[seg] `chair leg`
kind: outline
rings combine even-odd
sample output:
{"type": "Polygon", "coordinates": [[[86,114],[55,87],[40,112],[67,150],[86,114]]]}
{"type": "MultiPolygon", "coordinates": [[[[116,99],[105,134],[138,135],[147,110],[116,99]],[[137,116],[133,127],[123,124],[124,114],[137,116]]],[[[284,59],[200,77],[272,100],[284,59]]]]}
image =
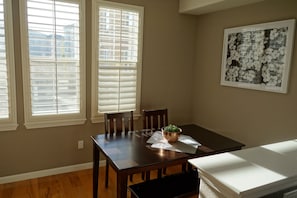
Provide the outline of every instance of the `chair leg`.
{"type": "Polygon", "coordinates": [[[157,173],[157,177],[160,178],[162,177],[162,169],[158,169],[157,173]]]}
{"type": "Polygon", "coordinates": [[[188,168],[189,171],[191,168],[190,169],[190,165],[189,163],[187,168],[187,164],[185,163],[183,164],[182,165],[182,172],[186,172],[188,168]]]}
{"type": "Polygon", "coordinates": [[[106,162],[106,168],[105,181],[105,188],[108,188],[108,184],[109,170],[109,165],[107,159],[106,162]]]}
{"type": "Polygon", "coordinates": [[[130,177],[130,181],[133,182],[133,174],[131,174],[130,177]]]}
{"type": "Polygon", "coordinates": [[[187,168],[189,169],[187,170],[192,170],[193,168],[193,167],[189,162],[187,168]]]}
{"type": "Polygon", "coordinates": [[[145,180],[148,181],[150,180],[150,171],[146,171],[145,174],[146,177],[145,180]]]}
{"type": "Polygon", "coordinates": [[[142,172],[141,177],[143,181],[145,178],[145,172],[142,172]]]}
{"type": "Polygon", "coordinates": [[[163,168],[163,174],[166,174],[166,168],[163,168]]]}

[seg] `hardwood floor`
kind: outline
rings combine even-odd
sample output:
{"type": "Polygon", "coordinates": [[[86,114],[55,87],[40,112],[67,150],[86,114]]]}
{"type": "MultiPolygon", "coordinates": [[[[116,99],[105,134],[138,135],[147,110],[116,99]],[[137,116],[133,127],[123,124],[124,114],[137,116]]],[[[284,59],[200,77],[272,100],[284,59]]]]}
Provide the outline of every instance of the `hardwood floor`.
{"type": "MultiPolygon", "coordinates": [[[[0,184],[0,198],[92,198],[92,169],[62,174],[27,180],[23,181],[5,184],[0,184]]],[[[105,167],[101,167],[99,170],[100,179],[99,180],[99,192],[101,198],[116,198],[116,176],[114,170],[110,167],[109,182],[109,187],[105,189],[104,185],[105,167]]],[[[169,167],[166,173],[169,174],[180,172],[181,168],[179,165],[174,167],[169,167]]],[[[133,177],[133,183],[142,182],[141,174],[134,174],[133,177]]],[[[157,174],[157,171],[151,171],[151,178],[156,178],[157,174]]],[[[128,190],[128,197],[130,197],[130,193],[128,190]]],[[[132,184],[129,180],[128,185],[132,184]]]]}

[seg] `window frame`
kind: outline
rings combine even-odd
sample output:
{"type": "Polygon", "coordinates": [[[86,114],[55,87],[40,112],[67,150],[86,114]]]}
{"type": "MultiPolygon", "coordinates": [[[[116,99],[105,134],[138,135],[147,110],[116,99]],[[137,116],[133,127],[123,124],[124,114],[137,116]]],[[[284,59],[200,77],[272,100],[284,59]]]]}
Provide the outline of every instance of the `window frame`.
{"type": "Polygon", "coordinates": [[[99,123],[104,121],[104,113],[99,113],[98,106],[98,55],[99,51],[98,46],[98,29],[99,31],[98,24],[98,10],[101,5],[108,6],[112,8],[117,8],[136,11],[139,13],[140,20],[139,21],[139,26],[138,49],[138,57],[136,73],[137,72],[136,79],[137,77],[136,84],[136,108],[134,111],[134,118],[138,119],[141,115],[140,109],[141,91],[142,64],[143,39],[143,34],[144,12],[144,7],[140,6],[126,4],[113,2],[109,2],[101,0],[92,0],[92,34],[92,73],[91,80],[92,78],[91,86],[92,84],[91,101],[91,123],[99,123]]]}
{"type": "Polygon", "coordinates": [[[62,2],[66,2],[77,3],[79,6],[79,36],[80,40],[79,44],[80,46],[80,50],[79,54],[80,58],[79,62],[80,66],[80,109],[79,113],[63,114],[32,116],[31,98],[30,75],[30,64],[28,31],[27,10],[27,0],[23,0],[25,1],[20,1],[20,12],[21,44],[23,76],[23,85],[24,105],[25,127],[29,129],[34,128],[54,127],[59,126],[79,125],[85,123],[86,119],[86,66],[85,62],[86,50],[85,25],[86,21],[85,14],[85,0],[56,0],[62,2]]]}
{"type": "Polygon", "coordinates": [[[10,0],[3,0],[4,21],[5,25],[4,32],[5,30],[5,36],[6,58],[6,62],[8,81],[7,79],[8,87],[8,92],[9,116],[6,120],[6,118],[1,118],[0,121],[1,128],[0,131],[9,131],[16,130],[18,126],[17,119],[17,110],[16,99],[15,70],[15,63],[14,48],[13,27],[12,1],[10,0]]]}

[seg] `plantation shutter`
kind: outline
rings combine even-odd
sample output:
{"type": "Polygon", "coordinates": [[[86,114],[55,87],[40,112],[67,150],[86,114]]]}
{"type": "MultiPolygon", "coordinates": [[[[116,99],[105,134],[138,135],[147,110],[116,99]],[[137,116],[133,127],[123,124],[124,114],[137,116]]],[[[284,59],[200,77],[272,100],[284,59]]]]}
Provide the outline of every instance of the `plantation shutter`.
{"type": "Polygon", "coordinates": [[[139,56],[138,52],[140,31],[139,32],[140,17],[139,12],[115,6],[106,6],[103,5],[99,6],[98,27],[99,27],[98,34],[98,102],[98,109],[99,113],[114,112],[136,110],[137,72],[137,68],[139,64],[139,56]]]}
{"type": "Polygon", "coordinates": [[[31,97],[31,106],[32,116],[49,115],[67,114],[80,113],[80,62],[79,21],[80,17],[79,12],[79,4],[74,1],[60,0],[28,0],[27,3],[29,62],[31,97]]]}
{"type": "Polygon", "coordinates": [[[0,119],[8,119],[9,117],[10,106],[9,87],[9,83],[7,66],[6,49],[5,25],[4,16],[4,9],[3,0],[0,0],[0,119]]]}
{"type": "Polygon", "coordinates": [[[12,13],[11,0],[0,0],[0,131],[7,131],[14,130],[18,127],[17,120],[16,103],[15,80],[15,71],[13,43],[12,13]]]}

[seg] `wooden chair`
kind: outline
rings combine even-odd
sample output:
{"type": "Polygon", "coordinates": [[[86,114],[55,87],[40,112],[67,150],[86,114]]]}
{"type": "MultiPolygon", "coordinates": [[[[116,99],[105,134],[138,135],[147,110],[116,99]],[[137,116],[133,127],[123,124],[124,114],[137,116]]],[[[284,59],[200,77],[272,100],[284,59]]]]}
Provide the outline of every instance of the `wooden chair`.
{"type": "Polygon", "coordinates": [[[123,132],[128,133],[128,131],[132,131],[134,130],[133,119],[133,111],[129,111],[130,112],[107,113],[104,114],[105,126],[105,134],[113,136],[114,134],[118,135],[122,133],[123,132]]]}
{"type": "MultiPolygon", "coordinates": [[[[129,131],[133,131],[134,130],[133,119],[133,111],[129,111],[129,112],[107,113],[104,114],[105,126],[105,134],[108,135],[112,136],[117,135],[115,136],[120,135],[124,132],[126,135],[129,131]]],[[[106,171],[105,186],[107,189],[108,185],[108,181],[109,165],[107,159],[106,161],[106,171]]],[[[132,182],[132,175],[130,175],[130,179],[132,182]]]]}
{"type": "Polygon", "coordinates": [[[131,193],[131,198],[150,198],[154,197],[169,198],[182,198],[191,197],[195,195],[197,197],[199,193],[200,181],[197,170],[191,170],[188,172],[178,173],[160,178],[155,179],[135,184],[128,187],[131,193]]]}
{"type": "Polygon", "coordinates": [[[143,128],[146,129],[155,129],[155,130],[159,129],[168,125],[168,110],[166,109],[159,109],[155,110],[143,110],[143,128]]]}
{"type": "MultiPolygon", "coordinates": [[[[165,107],[164,109],[148,110],[144,110],[142,111],[143,115],[143,129],[152,129],[157,130],[168,125],[168,111],[165,107]]],[[[161,177],[162,173],[162,170],[159,169],[158,172],[158,177],[161,177]]],[[[147,181],[150,177],[150,173],[148,171],[146,174],[147,181]]],[[[167,173],[166,172],[166,168],[163,169],[163,174],[167,173]]],[[[144,174],[142,177],[144,178],[144,174]]]]}

